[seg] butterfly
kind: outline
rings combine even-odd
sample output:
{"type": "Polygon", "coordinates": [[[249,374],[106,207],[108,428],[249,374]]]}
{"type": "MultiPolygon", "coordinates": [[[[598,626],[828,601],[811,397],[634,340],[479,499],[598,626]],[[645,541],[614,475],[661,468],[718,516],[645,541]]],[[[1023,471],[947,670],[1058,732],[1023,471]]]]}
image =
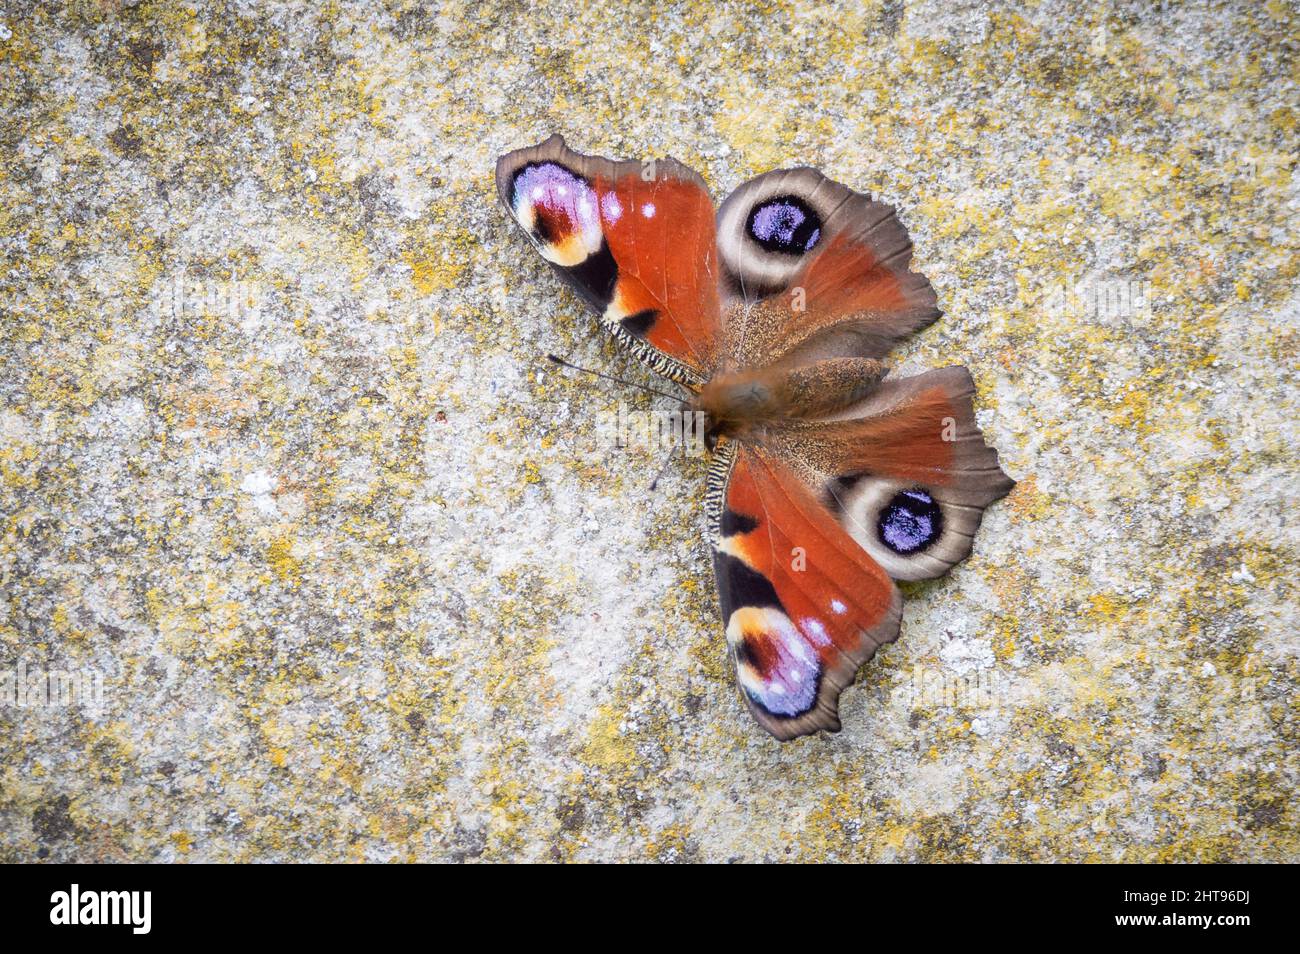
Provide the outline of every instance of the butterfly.
{"type": "Polygon", "coordinates": [[[958,365],[903,378],[890,377],[882,360],[894,345],[932,323],[941,315],[931,283],[909,268],[912,244],[894,209],[806,167],[770,171],[739,186],[716,210],[702,177],[675,160],[619,161],[577,153],[555,134],[541,144],[504,154],[495,167],[500,199],[543,257],[595,311],[607,332],[651,368],[685,388],[687,409],[704,415],[706,443],[712,452],[704,503],[723,625],[740,692],[757,722],[780,741],[841,726],[837,700],[865,662],[899,634],[902,600],[895,581],[937,578],[969,554],[984,510],[1014,487],[975,423],[971,375],[958,365]]]}

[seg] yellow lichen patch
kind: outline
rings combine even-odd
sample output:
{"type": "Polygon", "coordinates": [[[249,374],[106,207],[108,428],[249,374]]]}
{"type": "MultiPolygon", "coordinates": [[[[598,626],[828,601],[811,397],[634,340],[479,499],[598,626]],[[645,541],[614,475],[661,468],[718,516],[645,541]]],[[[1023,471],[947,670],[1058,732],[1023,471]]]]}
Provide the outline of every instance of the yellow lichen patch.
{"type": "Polygon", "coordinates": [[[1007,502],[1019,519],[1028,520],[1043,519],[1050,511],[1050,499],[1038,489],[1035,475],[1031,474],[1020,479],[1008,497],[1007,502]]]}
{"type": "Polygon", "coordinates": [[[291,537],[284,536],[273,539],[267,547],[267,560],[278,578],[283,582],[293,587],[298,586],[302,578],[302,563],[293,554],[294,543],[291,537]]]}
{"type": "Polygon", "coordinates": [[[690,850],[690,830],[685,824],[675,824],[669,826],[657,834],[647,845],[646,852],[648,859],[657,863],[668,863],[688,861],[690,850]]]}
{"type": "Polygon", "coordinates": [[[606,771],[617,772],[625,769],[635,761],[636,753],[631,741],[621,729],[622,715],[610,705],[598,708],[587,733],[587,739],[581,753],[585,762],[606,771]]]}
{"type": "Polygon", "coordinates": [[[1102,593],[1093,593],[1088,598],[1092,618],[1099,622],[1117,622],[1122,620],[1127,612],[1127,607],[1123,601],[1116,598],[1114,594],[1102,593]]]}
{"type": "Polygon", "coordinates": [[[403,259],[411,270],[411,281],[418,294],[425,295],[453,287],[465,267],[464,262],[456,260],[448,254],[442,245],[430,242],[426,242],[407,249],[403,253],[403,259]]]}
{"type": "Polygon", "coordinates": [[[1164,192],[1179,172],[1178,168],[1153,156],[1123,149],[1116,143],[1113,150],[1089,185],[1099,198],[1099,207],[1102,214],[1122,219],[1130,219],[1146,214],[1152,200],[1164,192]]]}

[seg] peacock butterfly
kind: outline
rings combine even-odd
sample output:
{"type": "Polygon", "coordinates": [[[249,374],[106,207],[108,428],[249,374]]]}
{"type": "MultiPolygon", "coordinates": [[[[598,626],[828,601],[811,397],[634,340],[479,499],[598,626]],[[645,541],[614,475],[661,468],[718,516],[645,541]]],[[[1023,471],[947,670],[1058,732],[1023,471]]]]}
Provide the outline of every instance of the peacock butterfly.
{"type": "Polygon", "coordinates": [[[705,502],[723,624],[741,693],[757,722],[779,740],[840,727],[838,697],[875,650],[899,635],[902,600],[894,581],[936,578],[968,555],[984,510],[1013,487],[974,420],[972,379],[965,367],[948,367],[901,379],[888,377],[881,360],[892,346],[939,318],[935,292],[923,276],[909,270],[912,244],[894,209],[806,167],[768,172],[739,186],[716,211],[701,176],[673,160],[617,162],[571,151],[559,135],[500,157],[496,169],[498,191],[509,212],[561,278],[595,309],[605,329],[649,366],[686,389],[688,409],[705,414],[711,460],[705,502]]]}

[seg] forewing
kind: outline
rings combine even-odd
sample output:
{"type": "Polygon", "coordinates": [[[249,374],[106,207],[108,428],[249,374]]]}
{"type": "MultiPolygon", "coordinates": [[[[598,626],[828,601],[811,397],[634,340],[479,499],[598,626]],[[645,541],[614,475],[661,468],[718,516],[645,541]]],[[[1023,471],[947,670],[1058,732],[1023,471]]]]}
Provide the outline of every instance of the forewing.
{"type": "Polygon", "coordinates": [[[752,447],[729,442],[723,444],[711,470],[709,495],[714,559],[723,623],[740,690],[756,720],[780,741],[821,730],[839,731],[838,700],[843,689],[851,684],[859,667],[883,644],[897,638],[902,600],[889,576],[851,538],[810,487],[777,458],[752,447]]]}
{"type": "Polygon", "coordinates": [[[720,304],[714,208],[702,178],[673,159],[616,162],[571,151],[557,134],[539,145],[512,152],[498,159],[496,175],[500,199],[546,260],[592,307],[612,334],[660,372],[685,383],[700,384],[715,368],[720,326],[720,304]]]}

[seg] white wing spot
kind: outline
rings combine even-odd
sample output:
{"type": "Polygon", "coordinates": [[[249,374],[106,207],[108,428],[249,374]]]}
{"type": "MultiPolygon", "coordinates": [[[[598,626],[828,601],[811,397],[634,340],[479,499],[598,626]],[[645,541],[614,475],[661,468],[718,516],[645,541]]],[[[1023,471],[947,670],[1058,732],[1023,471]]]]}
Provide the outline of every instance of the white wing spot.
{"type": "Polygon", "coordinates": [[[655,204],[647,202],[642,206],[642,215],[647,218],[653,218],[656,211],[655,204]]]}
{"type": "MultiPolygon", "coordinates": [[[[810,617],[804,617],[802,621],[802,629],[807,636],[818,645],[828,645],[831,641],[829,635],[820,620],[810,617]]],[[[806,661],[811,661],[811,654],[806,643],[800,642],[798,655],[806,661]]]]}

